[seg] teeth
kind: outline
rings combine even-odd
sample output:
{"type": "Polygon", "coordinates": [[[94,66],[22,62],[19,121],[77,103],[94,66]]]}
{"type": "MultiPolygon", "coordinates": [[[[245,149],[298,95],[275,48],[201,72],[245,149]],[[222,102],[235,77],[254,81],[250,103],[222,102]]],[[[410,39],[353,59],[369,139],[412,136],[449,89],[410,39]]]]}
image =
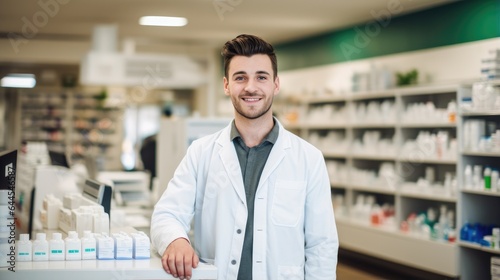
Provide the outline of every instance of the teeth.
{"type": "Polygon", "coordinates": [[[244,100],[249,101],[257,101],[260,99],[256,98],[247,98],[244,100]]]}

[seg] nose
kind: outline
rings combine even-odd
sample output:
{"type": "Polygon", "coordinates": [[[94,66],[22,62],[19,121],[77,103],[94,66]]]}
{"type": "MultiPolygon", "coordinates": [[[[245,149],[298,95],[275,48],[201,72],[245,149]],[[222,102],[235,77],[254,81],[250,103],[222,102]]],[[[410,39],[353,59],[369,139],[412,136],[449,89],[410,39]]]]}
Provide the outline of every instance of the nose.
{"type": "Polygon", "coordinates": [[[245,91],[249,93],[255,93],[257,90],[256,81],[253,79],[249,79],[245,86],[245,91]]]}

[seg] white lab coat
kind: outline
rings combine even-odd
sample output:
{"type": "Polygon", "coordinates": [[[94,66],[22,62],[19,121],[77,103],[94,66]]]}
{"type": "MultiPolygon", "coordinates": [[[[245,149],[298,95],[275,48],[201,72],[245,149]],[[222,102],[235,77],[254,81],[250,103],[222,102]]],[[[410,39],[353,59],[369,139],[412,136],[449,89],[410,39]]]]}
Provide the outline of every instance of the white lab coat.
{"type": "MultiPolygon", "coordinates": [[[[337,252],[339,244],[332,205],[330,184],[323,156],[319,150],[285,129],[277,122],[280,127],[279,136],[272,149],[260,179],[255,198],[253,260],[253,279],[263,280],[268,279],[336,279],[337,252]]],[[[194,141],[189,147],[186,155],[178,167],[166,190],[154,208],[151,224],[151,237],[153,245],[161,256],[170,242],[179,237],[187,238],[193,216],[194,216],[194,246],[199,257],[215,264],[218,269],[218,280],[236,279],[238,271],[247,218],[247,209],[245,191],[239,161],[233,144],[230,140],[231,124],[221,131],[194,141]]]]}

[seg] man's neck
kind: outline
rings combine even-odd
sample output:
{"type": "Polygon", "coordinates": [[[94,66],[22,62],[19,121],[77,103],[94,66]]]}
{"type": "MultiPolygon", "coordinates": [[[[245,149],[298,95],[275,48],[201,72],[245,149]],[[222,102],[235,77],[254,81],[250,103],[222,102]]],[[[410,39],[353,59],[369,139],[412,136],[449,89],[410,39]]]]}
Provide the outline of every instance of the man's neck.
{"type": "Polygon", "coordinates": [[[247,147],[253,147],[258,145],[262,142],[265,137],[272,129],[274,125],[274,120],[272,116],[259,118],[260,119],[249,119],[239,116],[241,117],[235,117],[235,123],[236,127],[247,147]]]}

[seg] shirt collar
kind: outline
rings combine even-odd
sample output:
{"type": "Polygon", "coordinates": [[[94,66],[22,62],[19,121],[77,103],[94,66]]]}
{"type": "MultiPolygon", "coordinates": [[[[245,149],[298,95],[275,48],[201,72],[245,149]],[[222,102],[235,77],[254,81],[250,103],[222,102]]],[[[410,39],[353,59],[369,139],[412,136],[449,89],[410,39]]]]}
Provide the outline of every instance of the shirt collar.
{"type": "MultiPolygon", "coordinates": [[[[278,126],[275,118],[273,118],[273,122],[274,124],[272,129],[265,137],[262,142],[266,141],[271,143],[274,144],[277,140],[279,132],[279,126],[278,126]]],[[[232,142],[235,138],[242,138],[241,135],[237,129],[235,125],[235,123],[234,118],[231,124],[230,138],[232,142]]]]}

